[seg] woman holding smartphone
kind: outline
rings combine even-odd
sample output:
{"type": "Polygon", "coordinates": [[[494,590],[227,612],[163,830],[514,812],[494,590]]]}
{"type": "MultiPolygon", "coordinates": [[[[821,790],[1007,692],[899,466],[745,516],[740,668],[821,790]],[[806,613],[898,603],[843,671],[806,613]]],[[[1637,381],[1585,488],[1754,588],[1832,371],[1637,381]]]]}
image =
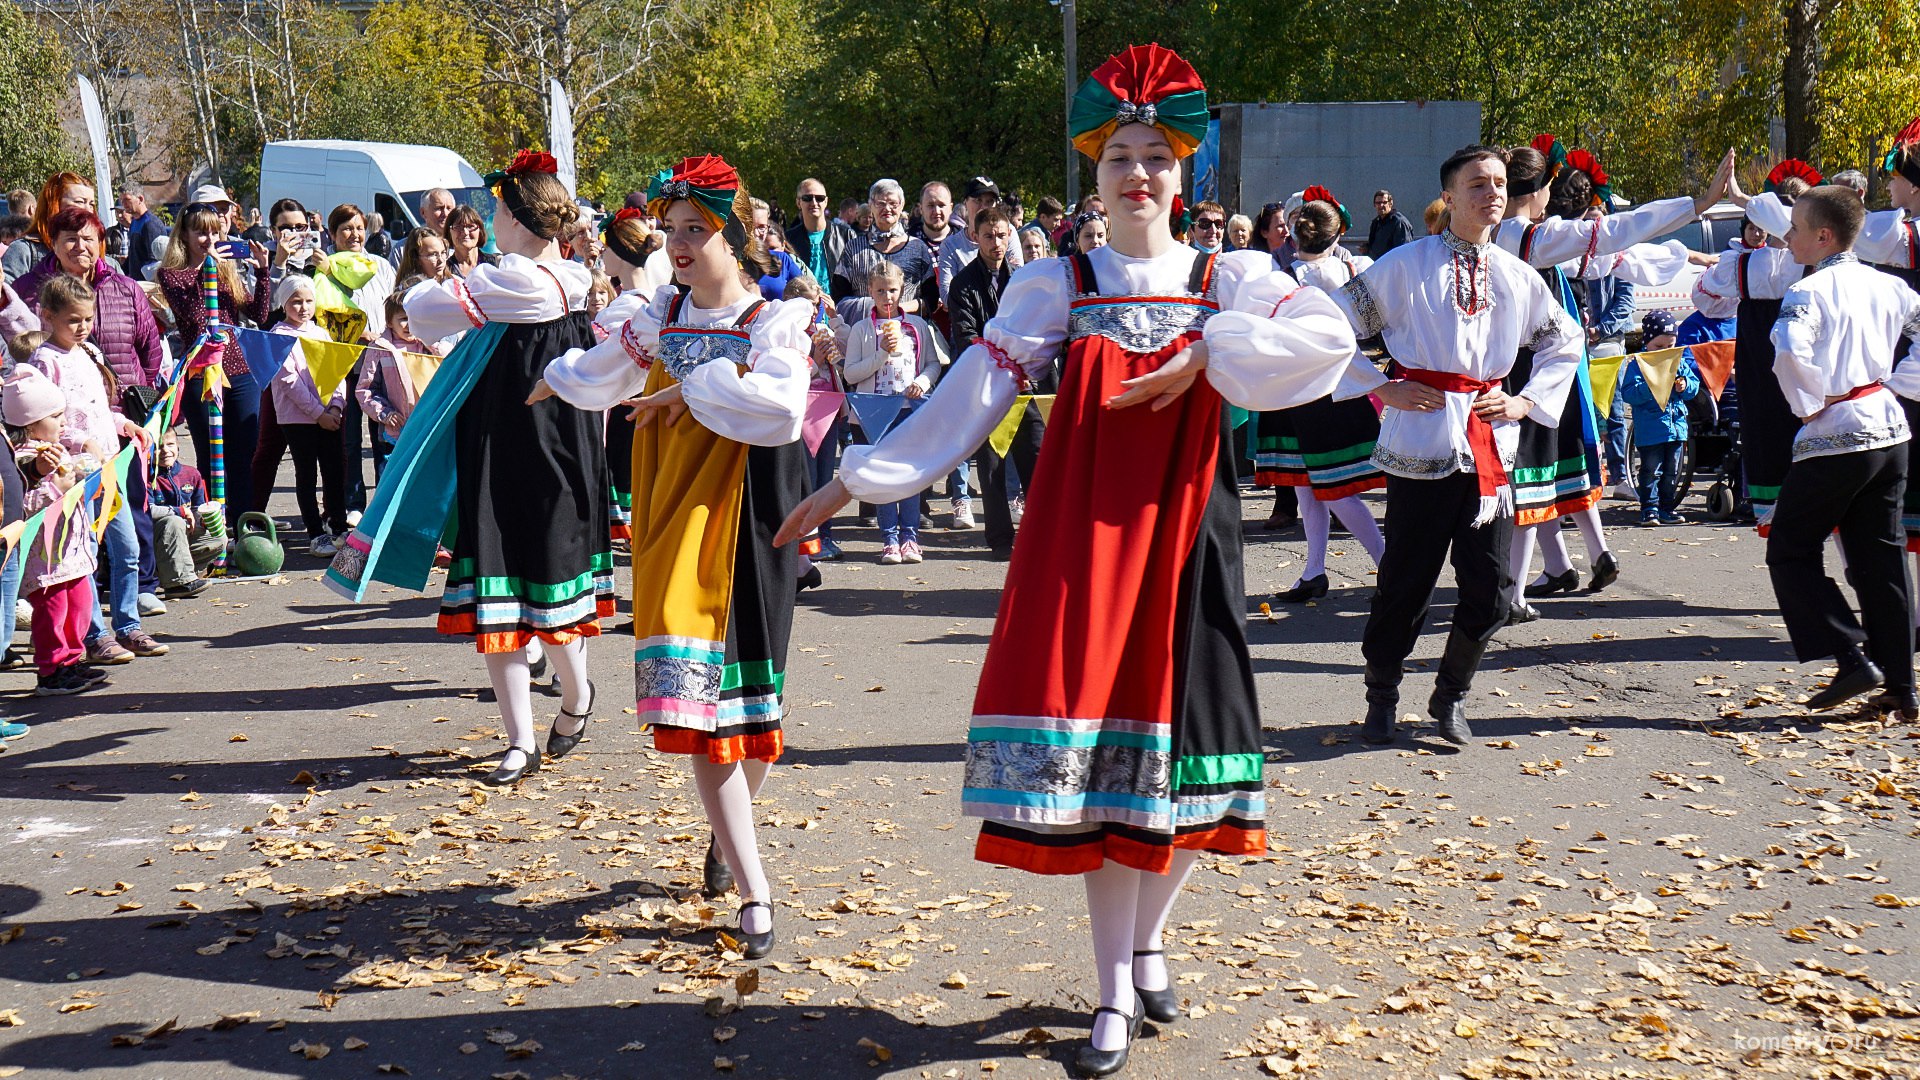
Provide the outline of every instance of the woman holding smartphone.
{"type": "MultiPolygon", "coordinates": [[[[156,276],[177,324],[184,347],[191,348],[208,330],[208,319],[200,284],[200,269],[209,252],[218,259],[220,322],[230,325],[260,325],[266,321],[271,302],[271,260],[266,247],[235,240],[220,249],[227,217],[211,204],[193,203],[185,209],[170,239],[156,276]],[[247,272],[226,252],[238,252],[237,243],[247,250],[247,272]]],[[[230,530],[237,528],[238,516],[252,507],[252,463],[260,428],[259,408],[264,379],[249,369],[240,349],[235,345],[222,350],[221,361],[228,383],[222,397],[225,454],[226,511],[230,530]]],[[[182,395],[198,462],[212,461],[206,406],[197,387],[182,395]]]]}

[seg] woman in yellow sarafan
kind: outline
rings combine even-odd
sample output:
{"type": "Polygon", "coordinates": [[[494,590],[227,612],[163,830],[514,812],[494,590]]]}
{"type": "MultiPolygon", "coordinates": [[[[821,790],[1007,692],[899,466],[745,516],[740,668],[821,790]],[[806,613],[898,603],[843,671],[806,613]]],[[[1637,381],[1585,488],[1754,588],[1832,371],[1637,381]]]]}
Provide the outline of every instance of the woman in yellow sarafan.
{"type": "Polygon", "coordinates": [[[635,596],[637,713],[662,751],[687,754],[715,837],[707,855],[706,890],[716,896],[737,880],[742,900],[740,936],[749,959],[766,955],[773,939],[767,880],[757,852],[751,801],[782,748],[782,693],[797,574],[797,545],[773,546],[772,535],[806,491],[806,453],[799,440],[806,399],[812,306],[804,301],[763,301],[747,279],[763,275],[766,253],[743,224],[752,217],[747,192],[733,169],[718,157],[700,157],[658,174],[649,188],[649,211],[660,218],[676,279],[602,344],[553,360],[535,397],[554,393],[582,409],[613,409],[639,394],[633,447],[632,544],[635,596]]]}

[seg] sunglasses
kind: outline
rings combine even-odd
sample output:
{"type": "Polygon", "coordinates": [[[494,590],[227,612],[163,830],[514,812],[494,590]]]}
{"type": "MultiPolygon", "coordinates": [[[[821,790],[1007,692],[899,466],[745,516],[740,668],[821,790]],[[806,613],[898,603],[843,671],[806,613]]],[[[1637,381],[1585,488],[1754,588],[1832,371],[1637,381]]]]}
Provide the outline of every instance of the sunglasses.
{"type": "Polygon", "coordinates": [[[225,212],[219,204],[203,202],[188,203],[182,214],[190,214],[202,212],[209,212],[225,216],[225,212]]]}
{"type": "Polygon", "coordinates": [[[312,232],[311,227],[307,224],[285,224],[278,226],[278,231],[282,233],[301,233],[312,232]]]}
{"type": "Polygon", "coordinates": [[[1224,228],[1225,222],[1221,220],[1209,219],[1199,219],[1194,224],[1196,228],[1215,229],[1224,228]]]}
{"type": "Polygon", "coordinates": [[[816,195],[808,194],[798,195],[798,201],[804,203],[825,203],[828,197],[823,194],[816,195]]]}

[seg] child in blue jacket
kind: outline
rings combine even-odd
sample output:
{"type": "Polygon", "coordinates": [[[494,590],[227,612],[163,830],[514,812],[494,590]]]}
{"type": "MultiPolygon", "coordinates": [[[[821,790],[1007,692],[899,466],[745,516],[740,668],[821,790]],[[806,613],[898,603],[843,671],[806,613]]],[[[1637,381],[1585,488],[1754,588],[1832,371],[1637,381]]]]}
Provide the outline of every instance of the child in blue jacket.
{"type": "MultiPolygon", "coordinates": [[[[1700,380],[1690,354],[1683,354],[1665,407],[1660,406],[1637,361],[1623,365],[1618,394],[1632,408],[1633,440],[1638,454],[1637,488],[1641,503],[1640,524],[1680,524],[1685,521],[1676,508],[1682,449],[1688,437],[1688,403],[1700,390],[1700,380]]],[[[1671,312],[1653,311],[1644,317],[1642,351],[1651,352],[1674,347],[1677,326],[1671,312]]]]}

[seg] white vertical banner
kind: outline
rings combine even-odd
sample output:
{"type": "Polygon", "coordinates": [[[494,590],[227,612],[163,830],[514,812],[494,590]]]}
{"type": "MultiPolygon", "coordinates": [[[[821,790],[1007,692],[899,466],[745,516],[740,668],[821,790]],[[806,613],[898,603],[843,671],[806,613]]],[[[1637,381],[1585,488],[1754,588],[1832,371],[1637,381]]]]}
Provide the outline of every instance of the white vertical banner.
{"type": "Polygon", "coordinates": [[[88,133],[95,174],[95,195],[98,206],[104,211],[113,205],[117,197],[114,187],[106,121],[98,94],[93,84],[84,76],[77,76],[78,89],[88,133]]]}
{"type": "Polygon", "coordinates": [[[550,82],[548,151],[556,161],[558,177],[571,195],[577,196],[574,131],[569,100],[565,90],[559,80],[553,78],[550,82]]]}

